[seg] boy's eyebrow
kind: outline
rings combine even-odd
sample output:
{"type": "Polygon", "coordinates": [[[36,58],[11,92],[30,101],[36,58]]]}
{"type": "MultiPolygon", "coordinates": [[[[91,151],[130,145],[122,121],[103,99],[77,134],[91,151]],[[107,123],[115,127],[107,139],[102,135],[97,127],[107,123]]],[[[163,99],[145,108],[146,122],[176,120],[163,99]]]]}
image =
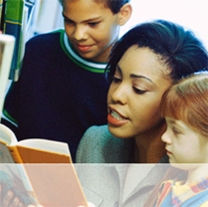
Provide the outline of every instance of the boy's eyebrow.
{"type": "Polygon", "coordinates": [[[69,18],[63,13],[62,12],[62,16],[66,19],[72,21],[74,21],[69,18]]]}
{"type": "MultiPolygon", "coordinates": [[[[82,22],[87,22],[99,20],[100,18],[101,17],[96,17],[94,18],[85,20],[82,22]]],[[[65,19],[72,21],[73,23],[74,21],[69,18],[65,15],[64,14],[63,12],[62,15],[65,19]]]]}

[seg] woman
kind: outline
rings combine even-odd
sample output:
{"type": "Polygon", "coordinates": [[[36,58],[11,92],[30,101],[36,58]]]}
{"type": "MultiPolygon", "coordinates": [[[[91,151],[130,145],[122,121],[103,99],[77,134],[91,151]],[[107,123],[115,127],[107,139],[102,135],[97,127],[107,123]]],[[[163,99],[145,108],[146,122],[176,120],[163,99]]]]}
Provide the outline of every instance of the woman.
{"type": "MultiPolygon", "coordinates": [[[[203,69],[207,70],[208,66],[208,55],[206,50],[202,44],[191,31],[185,29],[179,25],[163,20],[158,20],[141,24],[133,28],[124,35],[113,48],[108,65],[109,75],[112,81],[109,89],[107,102],[108,106],[108,125],[102,126],[94,126],[88,129],[82,139],[79,145],[76,160],[79,163],[148,163],[169,162],[165,152],[165,145],[161,140],[161,135],[166,131],[166,124],[160,113],[162,96],[176,81],[190,74],[203,69]]],[[[92,202],[97,206],[112,206],[112,204],[119,206],[143,206],[145,200],[156,184],[160,181],[164,171],[163,166],[155,169],[140,169],[131,165],[126,166],[122,165],[111,166],[97,165],[91,165],[86,167],[78,166],[77,171],[87,199],[92,202]],[[147,172],[149,172],[148,176],[144,178],[147,172]]]]}
{"type": "Polygon", "coordinates": [[[164,132],[166,128],[165,120],[160,116],[161,99],[166,90],[176,81],[194,72],[208,67],[208,57],[207,52],[200,41],[197,39],[191,31],[186,31],[183,27],[167,21],[159,20],[142,24],[135,27],[125,34],[115,46],[113,50],[108,64],[109,76],[112,80],[108,94],[108,126],[94,126],[88,129],[80,142],[76,158],[78,163],[139,163],[156,163],[160,161],[165,154],[164,144],[161,140],[161,136],[164,132]]]}

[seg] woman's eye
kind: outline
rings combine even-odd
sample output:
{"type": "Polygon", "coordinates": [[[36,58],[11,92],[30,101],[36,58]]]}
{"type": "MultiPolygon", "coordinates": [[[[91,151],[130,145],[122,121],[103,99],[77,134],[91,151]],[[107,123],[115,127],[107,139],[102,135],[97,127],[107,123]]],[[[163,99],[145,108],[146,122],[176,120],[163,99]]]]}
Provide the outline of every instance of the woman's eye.
{"type": "Polygon", "coordinates": [[[133,88],[134,91],[138,94],[143,94],[147,92],[146,90],[142,90],[137,88],[133,88]]]}
{"type": "Polygon", "coordinates": [[[113,75],[112,80],[113,82],[117,83],[121,81],[121,78],[114,76],[113,75]]]}

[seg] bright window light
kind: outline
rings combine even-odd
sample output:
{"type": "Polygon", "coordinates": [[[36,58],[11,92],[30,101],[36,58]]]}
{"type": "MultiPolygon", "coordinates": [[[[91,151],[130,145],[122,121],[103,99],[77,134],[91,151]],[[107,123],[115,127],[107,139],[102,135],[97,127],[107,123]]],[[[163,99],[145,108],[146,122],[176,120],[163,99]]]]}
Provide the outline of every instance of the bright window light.
{"type": "Polygon", "coordinates": [[[192,30],[202,41],[208,50],[208,14],[207,10],[208,6],[208,0],[130,0],[133,7],[133,12],[132,16],[130,20],[126,25],[121,28],[121,35],[129,29],[136,24],[146,21],[157,19],[163,19],[178,23],[183,26],[187,28],[192,30]]]}

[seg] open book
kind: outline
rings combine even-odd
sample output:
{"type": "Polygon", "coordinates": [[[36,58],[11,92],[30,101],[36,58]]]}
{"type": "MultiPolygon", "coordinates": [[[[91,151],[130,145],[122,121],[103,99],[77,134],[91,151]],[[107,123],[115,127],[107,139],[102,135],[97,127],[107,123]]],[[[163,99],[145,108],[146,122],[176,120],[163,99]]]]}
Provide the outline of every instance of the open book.
{"type": "Polygon", "coordinates": [[[14,134],[10,129],[5,126],[1,124],[0,125],[0,163],[71,163],[71,159],[70,152],[68,146],[68,144],[66,143],[44,139],[32,139],[34,138],[22,140],[18,142],[15,135],[14,134]]]}
{"type": "Polygon", "coordinates": [[[87,206],[87,202],[75,169],[70,157],[70,152],[67,144],[62,142],[37,139],[29,139],[18,142],[13,132],[8,128],[0,123],[0,186],[4,188],[0,193],[1,198],[3,199],[1,193],[10,190],[20,197],[19,199],[23,198],[24,205],[34,204],[35,205],[40,204],[46,207],[75,207],[80,205],[87,206]],[[21,163],[23,164],[16,164],[21,163]]]}

